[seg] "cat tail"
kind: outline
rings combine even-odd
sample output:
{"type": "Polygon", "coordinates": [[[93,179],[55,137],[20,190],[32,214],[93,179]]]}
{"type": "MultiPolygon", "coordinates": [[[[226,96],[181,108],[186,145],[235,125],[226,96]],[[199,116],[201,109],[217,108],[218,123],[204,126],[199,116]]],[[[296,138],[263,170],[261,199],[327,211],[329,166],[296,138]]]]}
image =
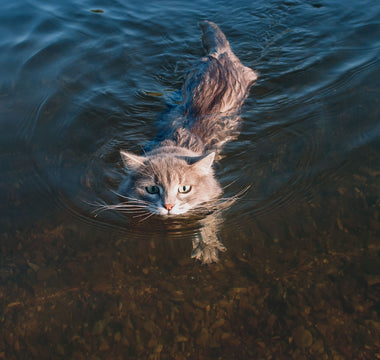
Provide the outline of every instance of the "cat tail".
{"type": "Polygon", "coordinates": [[[247,86],[252,84],[258,77],[257,73],[250,68],[242,65],[240,61],[233,52],[230,47],[229,43],[224,34],[216,24],[210,21],[206,20],[200,22],[199,25],[203,33],[202,39],[202,43],[205,50],[207,54],[212,55],[217,58],[223,53],[227,53],[229,57],[233,60],[236,66],[240,66],[240,70],[244,77],[247,83],[247,86]]]}
{"type": "Polygon", "coordinates": [[[216,24],[210,21],[206,20],[200,22],[199,25],[203,33],[202,39],[202,43],[205,50],[207,54],[216,53],[221,53],[230,50],[230,45],[224,34],[216,24]]]}

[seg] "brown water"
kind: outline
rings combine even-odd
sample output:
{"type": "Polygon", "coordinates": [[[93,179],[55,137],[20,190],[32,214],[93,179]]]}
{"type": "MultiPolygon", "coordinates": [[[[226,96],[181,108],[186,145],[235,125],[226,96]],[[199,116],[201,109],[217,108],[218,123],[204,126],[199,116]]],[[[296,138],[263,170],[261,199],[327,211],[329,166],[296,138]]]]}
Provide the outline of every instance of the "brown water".
{"type": "Polygon", "coordinates": [[[187,2],[76,1],[54,2],[17,0],[3,6],[0,15],[0,243],[0,359],[380,359],[380,124],[380,4],[375,0],[339,1],[195,1],[187,2]],[[193,219],[169,220],[154,217],[142,222],[107,212],[96,214],[90,204],[108,201],[120,178],[119,148],[137,152],[156,136],[158,115],[176,101],[187,69],[203,55],[197,22],[203,18],[218,22],[241,61],[261,74],[243,108],[243,130],[238,140],[227,144],[216,173],[225,189],[228,197],[251,185],[245,196],[226,210],[218,237],[227,248],[216,265],[204,266],[190,258],[192,238],[200,226],[193,219]]]}

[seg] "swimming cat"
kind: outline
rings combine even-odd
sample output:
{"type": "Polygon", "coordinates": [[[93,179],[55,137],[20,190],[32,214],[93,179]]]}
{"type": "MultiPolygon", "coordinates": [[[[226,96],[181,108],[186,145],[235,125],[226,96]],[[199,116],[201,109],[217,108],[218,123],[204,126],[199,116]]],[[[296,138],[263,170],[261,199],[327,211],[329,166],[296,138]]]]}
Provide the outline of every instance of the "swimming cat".
{"type": "Polygon", "coordinates": [[[237,112],[247,95],[250,87],[258,76],[252,69],[244,66],[231,50],[228,40],[216,24],[209,21],[201,21],[200,26],[203,33],[202,42],[207,55],[189,71],[182,88],[183,103],[171,114],[170,129],[164,140],[159,143],[151,150],[142,155],[136,155],[123,150],[119,152],[128,174],[120,185],[118,192],[123,202],[119,207],[122,211],[124,201],[127,208],[135,207],[136,211],[147,211],[151,214],[170,216],[188,213],[197,213],[215,204],[215,200],[221,195],[222,189],[215,177],[213,167],[215,157],[224,143],[236,137],[239,124],[237,112]]]}
{"type": "Polygon", "coordinates": [[[257,76],[253,70],[244,66],[231,50],[228,40],[216,24],[209,21],[203,21],[199,24],[203,32],[202,43],[207,55],[194,65],[187,75],[182,88],[182,105],[174,106],[166,115],[166,128],[162,139],[142,155],[136,155],[121,149],[120,154],[126,173],[116,193],[121,201],[117,204],[101,206],[100,210],[114,209],[124,212],[132,212],[136,218],[143,220],[156,214],[164,217],[183,216],[194,214],[203,216],[199,222],[200,227],[198,232],[194,234],[192,241],[192,257],[209,264],[218,260],[218,252],[226,250],[217,235],[222,219],[220,210],[236,198],[221,199],[222,189],[215,177],[213,164],[224,143],[237,137],[240,123],[239,110],[257,76]]]}

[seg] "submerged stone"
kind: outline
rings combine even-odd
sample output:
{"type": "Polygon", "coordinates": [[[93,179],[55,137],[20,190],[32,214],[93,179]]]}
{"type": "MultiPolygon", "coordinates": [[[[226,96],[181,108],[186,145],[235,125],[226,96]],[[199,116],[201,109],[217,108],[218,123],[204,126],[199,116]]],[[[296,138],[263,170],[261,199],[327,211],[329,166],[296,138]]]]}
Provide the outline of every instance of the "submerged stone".
{"type": "Polygon", "coordinates": [[[302,326],[298,326],[293,332],[293,338],[295,343],[297,347],[304,348],[310,347],[311,346],[313,341],[313,337],[310,331],[306,329],[302,326]]]}

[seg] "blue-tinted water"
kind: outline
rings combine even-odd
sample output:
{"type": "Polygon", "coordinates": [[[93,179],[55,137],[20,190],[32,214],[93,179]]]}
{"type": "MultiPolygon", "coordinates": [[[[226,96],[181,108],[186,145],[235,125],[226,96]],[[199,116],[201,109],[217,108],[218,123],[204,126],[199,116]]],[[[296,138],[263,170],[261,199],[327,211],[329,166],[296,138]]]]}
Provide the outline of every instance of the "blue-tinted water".
{"type": "Polygon", "coordinates": [[[373,359],[379,357],[380,215],[380,4],[375,0],[339,1],[173,1],[66,1],[56,2],[16,0],[0,6],[0,233],[1,249],[0,272],[0,359],[373,359]],[[260,75],[242,109],[243,126],[239,139],[226,145],[216,173],[228,197],[251,185],[245,196],[226,210],[218,236],[227,249],[216,264],[205,266],[190,258],[192,237],[200,227],[196,220],[166,221],[155,217],[142,222],[107,213],[94,213],[90,204],[108,201],[120,178],[120,147],[137,153],[156,136],[158,115],[177,100],[186,71],[203,55],[198,24],[201,19],[213,20],[223,29],[233,49],[245,65],[257,70],[260,75]]]}

